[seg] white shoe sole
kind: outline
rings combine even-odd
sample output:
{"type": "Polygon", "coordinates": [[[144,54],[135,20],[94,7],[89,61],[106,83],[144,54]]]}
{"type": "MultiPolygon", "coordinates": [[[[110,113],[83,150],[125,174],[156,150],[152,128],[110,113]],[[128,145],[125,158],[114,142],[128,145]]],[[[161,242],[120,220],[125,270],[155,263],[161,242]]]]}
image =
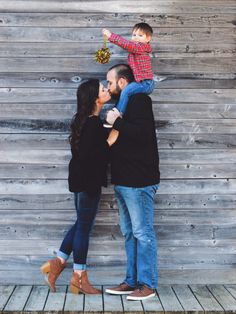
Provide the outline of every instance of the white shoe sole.
{"type": "Polygon", "coordinates": [[[105,292],[109,294],[118,295],[125,295],[130,294],[134,291],[115,291],[110,289],[106,289],[105,292]]]}
{"type": "Polygon", "coordinates": [[[126,300],[127,298],[127,300],[138,301],[146,300],[147,299],[155,296],[155,293],[151,294],[145,297],[139,297],[131,296],[127,296],[126,300]]]}
{"type": "Polygon", "coordinates": [[[113,126],[109,124],[105,124],[104,122],[103,127],[108,128],[112,128],[113,126]]]}

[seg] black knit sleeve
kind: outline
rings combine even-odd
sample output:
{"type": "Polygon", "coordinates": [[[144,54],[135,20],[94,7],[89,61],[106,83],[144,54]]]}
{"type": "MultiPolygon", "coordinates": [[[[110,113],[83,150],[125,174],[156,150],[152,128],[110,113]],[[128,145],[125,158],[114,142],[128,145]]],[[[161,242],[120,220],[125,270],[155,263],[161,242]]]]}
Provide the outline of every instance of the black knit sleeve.
{"type": "Polygon", "coordinates": [[[135,141],[136,140],[140,141],[145,142],[148,136],[152,134],[153,126],[153,122],[152,103],[151,98],[144,94],[138,94],[131,97],[128,104],[127,108],[127,112],[123,118],[117,118],[113,126],[114,129],[118,130],[121,134],[130,139],[135,141]]]}

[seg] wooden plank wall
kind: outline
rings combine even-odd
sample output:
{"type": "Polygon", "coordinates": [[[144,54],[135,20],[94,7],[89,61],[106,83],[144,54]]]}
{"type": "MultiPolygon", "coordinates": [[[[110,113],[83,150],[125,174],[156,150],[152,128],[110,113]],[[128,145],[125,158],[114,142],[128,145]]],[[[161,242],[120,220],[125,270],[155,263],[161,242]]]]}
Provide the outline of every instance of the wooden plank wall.
{"type": "MultiPolygon", "coordinates": [[[[112,60],[109,65],[95,64],[94,53],[102,45],[101,28],[106,27],[128,38],[133,24],[143,21],[150,23],[154,27],[153,48],[153,72],[169,77],[167,81],[161,83],[152,95],[160,152],[162,183],[156,201],[155,223],[158,236],[159,252],[160,283],[236,283],[235,263],[236,259],[236,83],[235,43],[236,0],[116,0],[94,1],[0,0],[0,216],[0,283],[43,283],[37,267],[55,253],[63,236],[75,217],[72,198],[67,189],[67,166],[70,155],[68,140],[68,125],[75,108],[75,91],[80,81],[89,77],[105,78],[105,72],[111,65],[126,60],[126,53],[111,44],[112,60]]],[[[113,190],[111,186],[104,191],[100,210],[92,237],[89,256],[91,266],[124,265],[125,259],[122,236],[119,231],[117,207],[114,201],[113,190]]]]}

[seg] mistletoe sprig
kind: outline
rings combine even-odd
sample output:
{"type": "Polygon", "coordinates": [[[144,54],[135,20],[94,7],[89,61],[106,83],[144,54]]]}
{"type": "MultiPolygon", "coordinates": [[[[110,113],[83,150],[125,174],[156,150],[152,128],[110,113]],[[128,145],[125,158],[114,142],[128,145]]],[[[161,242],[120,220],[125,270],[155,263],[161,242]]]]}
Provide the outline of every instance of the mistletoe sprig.
{"type": "Polygon", "coordinates": [[[103,64],[105,64],[109,62],[111,56],[111,52],[110,51],[108,47],[107,49],[107,40],[105,36],[103,36],[103,48],[100,49],[96,51],[95,56],[95,57],[96,62],[103,64]]]}

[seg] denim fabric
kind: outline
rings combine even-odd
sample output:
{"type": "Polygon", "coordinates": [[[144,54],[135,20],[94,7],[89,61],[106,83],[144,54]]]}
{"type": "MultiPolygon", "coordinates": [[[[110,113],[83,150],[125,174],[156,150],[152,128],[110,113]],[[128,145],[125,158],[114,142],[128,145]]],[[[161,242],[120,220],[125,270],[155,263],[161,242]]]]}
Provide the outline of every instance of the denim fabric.
{"type": "Polygon", "coordinates": [[[127,258],[127,266],[125,282],[130,286],[145,285],[151,288],[156,288],[158,282],[157,259],[157,244],[155,232],[153,224],[154,212],[154,197],[159,185],[148,186],[141,188],[135,188],[115,185],[115,193],[118,204],[120,219],[121,232],[125,238],[125,246],[127,258]]]}
{"type": "Polygon", "coordinates": [[[154,82],[153,80],[144,80],[140,82],[132,82],[127,85],[122,91],[120,97],[120,98],[116,107],[123,115],[125,111],[128,103],[128,101],[130,96],[138,93],[142,93],[151,94],[154,88],[155,83],[154,82]]]}
{"type": "Polygon", "coordinates": [[[99,116],[102,122],[106,122],[106,116],[108,111],[114,108],[115,104],[107,103],[106,105],[105,103],[101,110],[99,116]]]}
{"type": "Polygon", "coordinates": [[[86,269],[86,262],[88,250],[89,242],[89,237],[92,227],[94,223],[99,204],[101,194],[100,192],[95,195],[90,195],[85,192],[81,192],[77,193],[74,193],[74,198],[77,215],[77,219],[75,223],[72,227],[67,233],[62,243],[59,251],[57,256],[61,257],[67,260],[73,250],[74,267],[72,267],[76,270],[82,270],[86,269]]]}

